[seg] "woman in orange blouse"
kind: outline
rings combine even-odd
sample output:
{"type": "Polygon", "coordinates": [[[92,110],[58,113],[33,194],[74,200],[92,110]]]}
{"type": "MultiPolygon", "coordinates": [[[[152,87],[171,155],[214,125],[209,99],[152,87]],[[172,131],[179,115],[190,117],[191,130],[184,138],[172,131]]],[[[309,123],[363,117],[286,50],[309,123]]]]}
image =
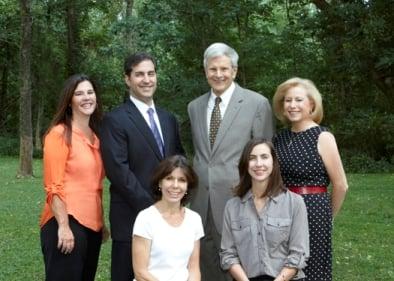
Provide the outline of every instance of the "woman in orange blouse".
{"type": "Polygon", "coordinates": [[[104,175],[103,166],[99,150],[99,141],[96,135],[97,126],[101,116],[101,112],[95,87],[92,81],[85,75],[78,74],[70,77],[65,83],[58,108],[50,126],[46,133],[44,141],[44,185],[46,193],[46,201],[41,217],[41,244],[45,264],[46,280],[94,280],[102,241],[108,237],[103,218],[102,197],[102,182],[104,175]]]}

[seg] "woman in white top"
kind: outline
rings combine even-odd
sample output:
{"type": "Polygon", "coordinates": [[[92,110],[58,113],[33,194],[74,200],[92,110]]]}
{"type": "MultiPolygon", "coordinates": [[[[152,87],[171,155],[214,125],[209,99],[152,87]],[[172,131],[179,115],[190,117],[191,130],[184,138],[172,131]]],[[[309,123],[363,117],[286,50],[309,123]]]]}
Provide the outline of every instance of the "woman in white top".
{"type": "Polygon", "coordinates": [[[184,156],[176,155],[162,161],[158,167],[153,177],[154,195],[156,203],[138,214],[134,225],[132,243],[132,257],[135,280],[140,281],[190,281],[201,280],[199,264],[200,238],[204,235],[201,218],[198,214],[185,207],[189,199],[188,190],[192,189],[197,187],[197,176],[184,156]]]}

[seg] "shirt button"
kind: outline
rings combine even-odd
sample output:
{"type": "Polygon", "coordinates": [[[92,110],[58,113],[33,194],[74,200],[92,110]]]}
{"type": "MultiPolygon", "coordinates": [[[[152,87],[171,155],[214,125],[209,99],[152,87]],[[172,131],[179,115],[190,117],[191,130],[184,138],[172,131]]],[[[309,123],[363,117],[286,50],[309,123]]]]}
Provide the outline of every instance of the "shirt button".
{"type": "Polygon", "coordinates": [[[259,233],[258,231],[258,235],[261,235],[260,231],[259,233]]]}

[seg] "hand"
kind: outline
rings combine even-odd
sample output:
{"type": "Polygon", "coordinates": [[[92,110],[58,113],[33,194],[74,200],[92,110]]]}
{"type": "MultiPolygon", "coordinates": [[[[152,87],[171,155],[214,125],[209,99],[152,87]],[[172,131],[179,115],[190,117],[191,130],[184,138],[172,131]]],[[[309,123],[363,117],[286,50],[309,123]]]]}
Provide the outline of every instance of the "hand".
{"type": "Polygon", "coordinates": [[[102,229],[102,243],[104,243],[108,240],[110,236],[110,232],[108,228],[104,225],[102,229]]]}
{"type": "Polygon", "coordinates": [[[68,225],[66,226],[59,226],[58,231],[58,241],[57,248],[64,254],[70,254],[73,249],[75,244],[74,243],[74,236],[69,226],[68,225]]]}

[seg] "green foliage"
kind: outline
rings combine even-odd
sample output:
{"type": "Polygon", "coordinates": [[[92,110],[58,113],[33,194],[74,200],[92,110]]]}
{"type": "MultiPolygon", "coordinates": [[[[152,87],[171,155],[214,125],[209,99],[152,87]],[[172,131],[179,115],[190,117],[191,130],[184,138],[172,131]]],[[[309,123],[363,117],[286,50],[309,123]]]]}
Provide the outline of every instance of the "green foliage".
{"type": "Polygon", "coordinates": [[[341,148],[351,150],[357,154],[363,154],[375,160],[391,161],[391,156],[394,155],[394,114],[384,113],[378,111],[371,108],[370,109],[358,110],[353,110],[348,113],[347,117],[342,120],[335,128],[335,134],[339,136],[339,145],[341,148]]]}
{"type": "Polygon", "coordinates": [[[0,156],[17,156],[19,153],[19,139],[11,136],[0,136],[0,156]]]}
{"type": "MultiPolygon", "coordinates": [[[[222,41],[227,43],[236,49],[240,56],[237,81],[241,85],[261,93],[271,100],[278,84],[293,76],[305,77],[313,80],[323,95],[325,114],[324,124],[333,129],[341,150],[351,150],[353,155],[363,155],[372,159],[384,168],[386,162],[393,165],[394,145],[393,113],[394,89],[394,39],[393,35],[394,17],[394,6],[383,0],[357,1],[313,1],[207,0],[186,1],[168,0],[135,0],[132,13],[126,11],[125,1],[121,0],[74,0],[78,13],[78,66],[72,67],[89,75],[96,81],[105,111],[110,110],[122,102],[126,94],[122,70],[123,59],[129,54],[136,51],[149,51],[157,58],[159,84],[155,99],[157,105],[174,112],[181,124],[185,145],[191,154],[190,130],[186,108],[190,101],[208,90],[202,63],[203,52],[210,43],[222,41]]],[[[43,134],[53,115],[61,89],[69,68],[67,64],[67,1],[48,0],[44,1],[33,1],[33,22],[32,107],[34,127],[40,120],[41,127],[37,129],[43,134]],[[38,120],[40,109],[45,114],[38,120]]],[[[0,6],[0,134],[17,139],[19,116],[19,58],[20,24],[18,3],[10,0],[1,0],[0,6]]],[[[350,164],[353,169],[359,166],[362,171],[374,169],[350,164]]],[[[355,163],[351,159],[347,158],[345,163],[355,163]]]]}
{"type": "MultiPolygon", "coordinates": [[[[0,156],[18,156],[19,154],[19,138],[16,138],[12,136],[7,135],[5,136],[0,136],[0,156]]],[[[33,150],[33,158],[39,159],[42,158],[42,150],[39,150],[35,148],[33,150]]]]}
{"type": "Polygon", "coordinates": [[[382,159],[376,160],[364,153],[359,152],[357,151],[345,150],[341,152],[343,164],[346,171],[352,173],[356,172],[361,173],[380,173],[384,172],[389,173],[394,173],[394,165],[388,162],[390,160],[382,159]]]}

